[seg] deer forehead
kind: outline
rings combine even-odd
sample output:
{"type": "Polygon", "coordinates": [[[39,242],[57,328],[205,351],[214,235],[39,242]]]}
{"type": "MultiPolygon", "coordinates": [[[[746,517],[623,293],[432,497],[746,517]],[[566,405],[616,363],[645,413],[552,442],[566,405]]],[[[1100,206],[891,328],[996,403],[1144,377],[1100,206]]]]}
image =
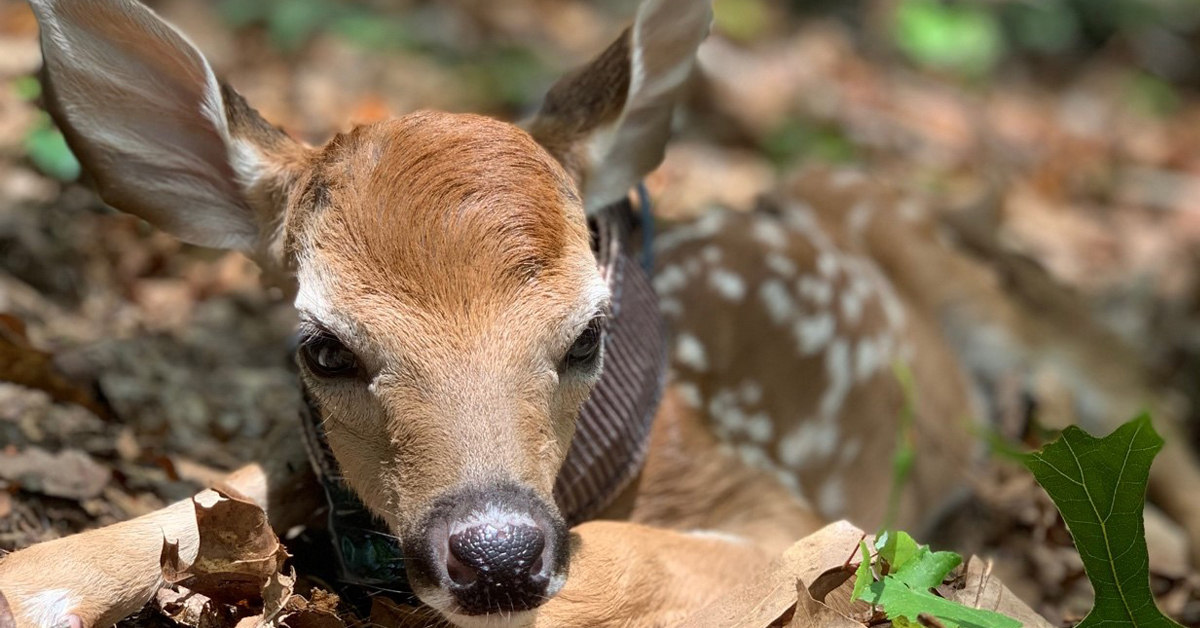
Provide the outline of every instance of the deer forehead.
{"type": "Polygon", "coordinates": [[[376,343],[402,336],[412,343],[435,334],[441,347],[505,328],[507,338],[555,339],[555,330],[565,334],[586,322],[608,297],[592,256],[582,205],[574,186],[558,164],[520,128],[481,116],[423,112],[342,134],[315,155],[308,177],[289,212],[286,232],[301,284],[296,304],[300,311],[350,336],[374,335],[376,343]]]}

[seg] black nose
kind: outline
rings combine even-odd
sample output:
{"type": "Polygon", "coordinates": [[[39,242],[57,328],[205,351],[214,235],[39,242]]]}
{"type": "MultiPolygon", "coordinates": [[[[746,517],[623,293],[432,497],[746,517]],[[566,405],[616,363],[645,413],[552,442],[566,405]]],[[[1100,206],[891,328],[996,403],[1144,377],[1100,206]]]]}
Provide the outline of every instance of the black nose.
{"type": "Polygon", "coordinates": [[[555,594],[564,582],[567,559],[567,530],[557,513],[531,491],[507,484],[457,492],[438,501],[425,523],[427,550],[413,554],[418,562],[409,566],[418,570],[427,586],[435,586],[453,597],[456,613],[475,615],[510,613],[534,609],[555,594]]]}
{"type": "Polygon", "coordinates": [[[549,580],[543,556],[546,544],[545,534],[531,520],[527,523],[501,520],[472,525],[450,535],[448,540],[447,573],[452,583],[450,589],[460,605],[470,611],[484,613],[497,610],[515,611],[526,610],[537,606],[544,597],[549,580]]]}

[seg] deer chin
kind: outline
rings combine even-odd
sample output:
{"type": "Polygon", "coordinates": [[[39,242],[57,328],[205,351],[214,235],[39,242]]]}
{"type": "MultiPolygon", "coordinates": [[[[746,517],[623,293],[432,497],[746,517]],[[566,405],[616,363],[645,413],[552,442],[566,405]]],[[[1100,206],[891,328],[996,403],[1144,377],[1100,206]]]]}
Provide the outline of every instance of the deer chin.
{"type": "MultiPolygon", "coordinates": [[[[437,587],[414,587],[414,593],[427,605],[432,608],[452,624],[460,628],[523,628],[533,625],[539,612],[537,608],[514,612],[501,612],[479,615],[462,613],[458,604],[449,592],[437,587]]],[[[553,578],[542,603],[550,600],[561,591],[566,582],[566,574],[561,574],[553,578]]]]}

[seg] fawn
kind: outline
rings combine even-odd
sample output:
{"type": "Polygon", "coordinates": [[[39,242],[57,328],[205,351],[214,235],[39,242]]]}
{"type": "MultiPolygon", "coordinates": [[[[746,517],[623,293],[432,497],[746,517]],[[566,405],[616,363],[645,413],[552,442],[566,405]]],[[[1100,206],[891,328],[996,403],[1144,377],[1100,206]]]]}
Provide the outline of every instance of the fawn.
{"type": "MultiPolygon", "coordinates": [[[[231,88],[218,82],[199,50],[136,0],[32,0],[42,31],[47,105],[105,201],[192,243],[243,250],[266,269],[292,275],[302,325],[298,364],[341,478],[403,544],[407,576],[417,596],[455,625],[656,626],[677,623],[829,518],[846,517],[868,527],[883,519],[894,425],[906,398],[890,367],[904,361],[916,382],[915,440],[923,455],[900,505],[898,525],[915,526],[952,502],[980,448],[966,420],[986,412],[968,374],[987,373],[1002,352],[1020,363],[1039,340],[1010,296],[933,237],[934,219],[911,211],[860,176],[819,174],[794,180],[766,210],[749,214],[717,212],[661,235],[655,287],[675,335],[668,345],[672,368],[644,442],[633,448],[638,467],[602,500],[572,514],[556,481],[570,457],[582,408],[614,359],[604,339],[621,298],[598,263],[590,225],[661,161],[675,106],[712,19],[704,0],[646,0],[631,27],[591,63],[555,83],[539,113],[521,127],[477,116],[422,112],[356,129],[313,148],[269,125],[231,88]],[[955,349],[983,342],[970,329],[976,319],[1004,331],[1015,346],[966,362],[955,349]]],[[[163,539],[177,540],[185,562],[198,550],[191,503],[181,503],[131,521],[23,549],[0,560],[0,586],[19,626],[107,626],[139,609],[162,583],[159,560],[163,539]]],[[[285,529],[305,513],[315,491],[303,438],[293,433],[223,484],[263,505],[276,529],[285,529]]],[[[1171,477],[1194,478],[1194,464],[1182,457],[1171,477]]],[[[1144,389],[1134,385],[1121,399],[1137,403],[1144,389]]]]}

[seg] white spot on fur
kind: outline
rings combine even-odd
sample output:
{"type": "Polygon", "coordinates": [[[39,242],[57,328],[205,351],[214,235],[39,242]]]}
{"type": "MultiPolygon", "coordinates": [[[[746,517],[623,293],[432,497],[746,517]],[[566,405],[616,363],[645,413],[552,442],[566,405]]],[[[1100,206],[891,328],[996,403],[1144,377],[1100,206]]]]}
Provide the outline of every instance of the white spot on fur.
{"type": "Polygon", "coordinates": [[[720,232],[724,227],[727,220],[727,213],[722,211],[710,211],[704,213],[701,217],[691,223],[674,228],[656,237],[654,242],[655,250],[659,252],[666,252],[684,243],[708,239],[720,232]]]}
{"type": "Polygon", "coordinates": [[[869,224],[872,217],[875,211],[875,205],[866,201],[860,201],[853,206],[846,216],[846,221],[849,235],[856,243],[861,241],[861,237],[863,232],[869,224]]]}
{"type": "Polygon", "coordinates": [[[722,258],[721,250],[715,245],[710,244],[710,245],[705,246],[701,252],[701,256],[708,264],[716,264],[720,262],[722,258]]]}
{"type": "Polygon", "coordinates": [[[70,613],[78,607],[82,600],[69,589],[49,589],[32,595],[24,599],[23,604],[25,617],[29,625],[38,626],[56,626],[62,623],[70,613]]]}
{"type": "Polygon", "coordinates": [[[686,285],[688,278],[687,274],[679,265],[671,265],[662,269],[653,279],[653,287],[660,296],[669,296],[686,285]]]}
{"type": "Polygon", "coordinates": [[[849,344],[845,338],[838,338],[832,342],[826,354],[826,368],[828,379],[828,383],[820,402],[819,409],[823,419],[835,421],[841,410],[842,404],[851,386],[851,370],[849,344]]]}
{"type": "Polygon", "coordinates": [[[777,447],[778,456],[782,463],[794,469],[798,469],[811,460],[816,459],[825,459],[836,450],[839,435],[836,424],[827,424],[820,420],[808,420],[803,422],[794,430],[779,440],[777,447]]]}
{"type": "Polygon", "coordinates": [[[763,394],[762,386],[756,381],[749,380],[742,383],[739,389],[739,394],[741,399],[744,403],[752,405],[757,404],[762,400],[763,394]]]}
{"type": "Polygon", "coordinates": [[[770,466],[771,462],[766,452],[760,445],[748,444],[743,443],[737,446],[736,450],[739,458],[745,465],[755,468],[766,468],[770,466]]]}
{"type": "Polygon", "coordinates": [[[676,342],[676,358],[683,365],[696,371],[702,372],[708,369],[706,352],[703,345],[697,337],[685,332],[678,335],[676,342]]]}
{"type": "Polygon", "coordinates": [[[762,301],[771,320],[777,325],[783,325],[792,320],[798,315],[799,311],[796,304],[789,293],[786,286],[782,281],[772,278],[762,282],[759,287],[759,296],[762,301]]]}
{"type": "Polygon", "coordinates": [[[758,443],[765,444],[769,442],[773,435],[773,428],[774,424],[770,417],[764,413],[758,412],[748,417],[745,422],[745,434],[752,440],[758,443]]]}
{"type": "Polygon", "coordinates": [[[668,299],[660,299],[659,308],[664,315],[675,316],[681,316],[683,313],[683,306],[678,300],[666,298],[668,299]]]}
{"type": "Polygon", "coordinates": [[[831,303],[833,295],[833,288],[832,284],[812,275],[804,275],[797,282],[797,288],[800,294],[814,303],[817,307],[826,307],[831,303]]]}
{"type": "Polygon", "coordinates": [[[789,278],[795,275],[797,271],[797,267],[794,261],[787,256],[777,253],[772,252],[767,254],[764,260],[767,267],[775,273],[786,278],[789,278]]]}
{"type": "Polygon", "coordinates": [[[678,395],[683,402],[693,409],[699,409],[702,405],[702,397],[699,387],[693,383],[689,382],[683,382],[676,385],[676,390],[678,395]]]}
{"type": "Polygon", "coordinates": [[[836,276],[839,266],[839,262],[835,254],[830,252],[822,252],[818,255],[817,262],[817,270],[823,276],[831,279],[836,276]]]}
{"type": "Polygon", "coordinates": [[[708,275],[709,283],[718,294],[724,298],[734,302],[739,302],[744,298],[746,290],[746,285],[744,279],[738,275],[728,270],[721,268],[716,268],[708,275]]]}
{"type": "Polygon", "coordinates": [[[794,325],[794,334],[799,344],[800,350],[803,355],[814,355],[826,347],[832,339],[836,330],[836,322],[834,316],[829,311],[822,311],[813,316],[801,318],[794,325]]]}
{"type": "Polygon", "coordinates": [[[769,221],[765,219],[759,219],[754,222],[752,227],[753,233],[753,237],[761,243],[769,247],[776,249],[781,249],[785,247],[787,243],[787,238],[785,233],[781,226],[774,221],[769,221]]]}
{"type": "Polygon", "coordinates": [[[841,294],[840,304],[841,306],[841,314],[846,324],[850,326],[854,326],[858,324],[861,319],[863,308],[863,301],[859,295],[853,290],[847,290],[841,294]]]}

